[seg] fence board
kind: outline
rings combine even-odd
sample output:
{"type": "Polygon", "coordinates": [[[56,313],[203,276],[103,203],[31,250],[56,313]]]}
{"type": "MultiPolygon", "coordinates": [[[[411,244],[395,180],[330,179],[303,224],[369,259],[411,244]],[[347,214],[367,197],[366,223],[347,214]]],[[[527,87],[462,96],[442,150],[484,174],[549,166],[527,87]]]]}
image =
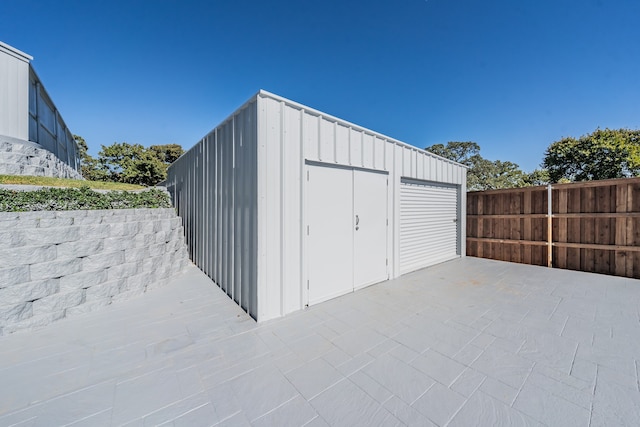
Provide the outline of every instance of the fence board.
{"type": "Polygon", "coordinates": [[[552,248],[547,245],[547,187],[535,187],[467,193],[467,241],[468,255],[536,265],[547,265],[547,251],[551,249],[553,267],[640,278],[640,196],[640,178],[624,179],[553,185],[552,191],[552,248]]]}

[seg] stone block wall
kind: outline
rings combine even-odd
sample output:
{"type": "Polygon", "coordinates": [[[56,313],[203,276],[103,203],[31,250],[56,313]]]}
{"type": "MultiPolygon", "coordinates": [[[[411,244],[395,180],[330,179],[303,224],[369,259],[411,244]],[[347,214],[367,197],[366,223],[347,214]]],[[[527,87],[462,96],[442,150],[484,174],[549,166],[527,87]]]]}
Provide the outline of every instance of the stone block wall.
{"type": "Polygon", "coordinates": [[[0,136],[0,174],[13,175],[20,175],[41,176],[61,178],[79,179],[83,179],[81,174],[57,158],[54,154],[34,143],[27,141],[23,141],[3,136],[0,136]]]}
{"type": "Polygon", "coordinates": [[[45,325],[60,319],[92,311],[116,302],[140,295],[149,289],[162,286],[189,263],[181,221],[173,209],[138,209],[79,211],[0,212],[0,335],[45,325]]]}

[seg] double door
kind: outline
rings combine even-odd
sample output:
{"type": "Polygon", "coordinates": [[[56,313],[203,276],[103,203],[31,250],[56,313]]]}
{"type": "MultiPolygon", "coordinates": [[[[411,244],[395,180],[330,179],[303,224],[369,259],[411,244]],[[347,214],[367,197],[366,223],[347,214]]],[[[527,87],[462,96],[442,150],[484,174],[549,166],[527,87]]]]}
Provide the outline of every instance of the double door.
{"type": "Polygon", "coordinates": [[[388,174],[340,167],[313,165],[307,165],[307,194],[306,199],[307,239],[306,252],[307,270],[308,304],[315,304],[369,285],[388,279],[387,242],[388,174]]]}

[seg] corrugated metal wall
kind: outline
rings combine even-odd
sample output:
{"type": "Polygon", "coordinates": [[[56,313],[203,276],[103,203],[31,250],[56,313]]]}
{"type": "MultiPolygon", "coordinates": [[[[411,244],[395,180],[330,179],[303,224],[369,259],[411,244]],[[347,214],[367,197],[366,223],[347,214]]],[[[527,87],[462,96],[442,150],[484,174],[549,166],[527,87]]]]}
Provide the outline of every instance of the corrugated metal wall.
{"type": "Polygon", "coordinates": [[[256,103],[254,99],[241,108],[170,166],[166,183],[179,216],[183,219],[186,240],[192,261],[224,290],[228,295],[254,318],[258,318],[257,279],[257,164],[256,103]]]}
{"type": "MultiPolygon", "coordinates": [[[[466,194],[466,168],[396,140],[261,90],[258,96],[258,161],[259,175],[258,228],[259,232],[258,293],[261,320],[278,317],[303,308],[307,299],[304,227],[306,223],[305,210],[305,186],[306,160],[388,172],[390,181],[389,208],[388,217],[390,222],[387,253],[392,257],[392,278],[400,276],[399,247],[400,177],[460,185],[460,194],[466,194]]],[[[467,218],[462,199],[460,219],[467,218]]],[[[464,235],[459,244],[464,255],[464,235]]],[[[459,228],[465,229],[464,222],[459,228]]]]}
{"type": "Polygon", "coordinates": [[[24,140],[29,140],[29,115],[28,111],[29,93],[29,61],[33,58],[12,47],[0,42],[0,84],[0,135],[3,135],[24,140]]]}
{"type": "Polygon", "coordinates": [[[74,169],[80,171],[80,165],[79,152],[75,141],[71,132],[66,125],[55,105],[47,93],[44,87],[35,72],[30,67],[29,74],[29,140],[38,143],[44,148],[52,153],[62,161],[74,169]]]}

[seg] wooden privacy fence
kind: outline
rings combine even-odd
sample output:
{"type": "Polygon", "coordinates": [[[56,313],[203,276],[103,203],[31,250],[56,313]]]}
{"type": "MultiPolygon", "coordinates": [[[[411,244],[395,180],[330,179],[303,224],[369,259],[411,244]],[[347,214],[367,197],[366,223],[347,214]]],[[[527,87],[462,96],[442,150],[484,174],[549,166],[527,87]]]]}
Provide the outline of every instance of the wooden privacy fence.
{"type": "Polygon", "coordinates": [[[472,192],[467,193],[467,255],[506,261],[630,277],[640,278],[640,178],[628,178],[513,189],[472,192]]]}

